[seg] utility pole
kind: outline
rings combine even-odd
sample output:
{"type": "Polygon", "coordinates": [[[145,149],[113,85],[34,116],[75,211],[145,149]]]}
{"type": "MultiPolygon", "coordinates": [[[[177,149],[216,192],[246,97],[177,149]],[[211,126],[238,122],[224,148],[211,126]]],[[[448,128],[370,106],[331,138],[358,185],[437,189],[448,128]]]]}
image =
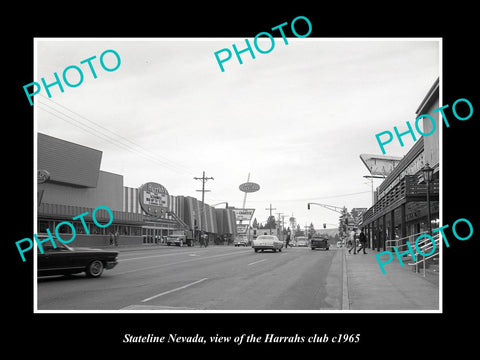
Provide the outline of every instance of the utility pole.
{"type": "MultiPolygon", "coordinates": [[[[272,216],[272,210],[276,210],[276,208],[272,208],[272,204],[270,204],[269,208],[265,208],[265,210],[269,210],[270,215],[269,218],[269,220],[272,216]]],[[[272,231],[270,227],[270,236],[272,233],[272,231]]]]}
{"type": "Polygon", "coordinates": [[[281,215],[283,215],[283,213],[276,213],[278,216],[278,225],[277,234],[281,239],[283,242],[283,234],[281,226],[281,215]]]}
{"type": "Polygon", "coordinates": [[[203,175],[201,178],[197,177],[194,177],[195,180],[201,180],[202,182],[202,189],[200,190],[195,190],[200,192],[202,192],[202,205],[204,202],[204,194],[205,192],[209,192],[211,190],[205,190],[205,184],[209,179],[214,180],[214,178],[212,177],[206,177],[205,175],[205,171],[203,171],[203,175]]]}
{"type": "MultiPolygon", "coordinates": [[[[247,194],[247,192],[245,192],[243,202],[243,207],[241,208],[245,209],[247,194]]],[[[247,184],[250,180],[250,173],[248,173],[247,182],[247,184]]]]}
{"type": "Polygon", "coordinates": [[[269,208],[265,208],[265,210],[269,210],[270,216],[272,216],[272,210],[276,210],[276,208],[272,208],[272,204],[271,203],[269,208]]]}
{"type": "Polygon", "coordinates": [[[214,178],[212,177],[206,177],[205,175],[205,171],[203,171],[203,174],[201,178],[197,177],[194,177],[195,180],[201,180],[202,182],[202,189],[200,190],[195,190],[197,191],[201,191],[202,193],[202,214],[199,214],[200,226],[199,225],[200,231],[202,228],[201,215],[203,214],[205,210],[204,203],[204,194],[205,192],[209,192],[211,190],[205,190],[205,183],[209,180],[214,180],[214,178]]]}

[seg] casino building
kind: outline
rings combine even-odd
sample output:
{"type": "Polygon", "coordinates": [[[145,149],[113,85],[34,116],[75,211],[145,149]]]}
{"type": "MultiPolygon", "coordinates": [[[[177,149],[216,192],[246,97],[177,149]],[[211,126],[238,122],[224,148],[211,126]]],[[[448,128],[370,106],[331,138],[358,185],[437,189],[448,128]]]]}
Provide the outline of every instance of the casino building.
{"type": "MultiPolygon", "coordinates": [[[[432,135],[420,137],[404,157],[399,161],[380,185],[375,193],[374,205],[364,213],[362,226],[367,237],[370,249],[386,250],[386,241],[411,237],[415,234],[428,230],[427,186],[423,178],[422,169],[426,163],[434,170],[430,188],[429,198],[432,230],[439,226],[439,188],[440,168],[439,133],[438,128],[432,135]]],[[[428,114],[433,117],[438,127],[442,125],[439,119],[439,112],[433,112],[439,105],[439,80],[437,79],[417,108],[415,115],[428,114]]],[[[432,122],[423,120],[423,133],[429,133],[432,129],[432,122]]]]}
{"type": "MultiPolygon", "coordinates": [[[[47,228],[53,233],[59,222],[68,221],[74,225],[76,233],[75,246],[109,246],[110,234],[118,233],[118,245],[137,245],[160,242],[162,238],[176,229],[186,228],[197,232],[202,231],[208,235],[211,240],[225,236],[233,238],[236,234],[236,224],[234,212],[231,208],[217,209],[190,196],[172,195],[161,185],[153,182],[147,184],[155,184],[155,196],[148,192],[146,185],[135,188],[123,186],[123,175],[107,172],[100,169],[102,155],[101,151],[43,134],[37,133],[37,169],[40,174],[46,171],[49,175],[48,181],[37,183],[37,234],[45,233],[47,228]],[[113,212],[113,223],[105,228],[96,226],[92,218],[92,211],[99,206],[106,206],[113,212]],[[84,218],[89,234],[80,220],[72,220],[75,216],[88,212],[84,218]],[[143,200],[148,199],[156,204],[149,206],[143,200]]],[[[110,217],[106,210],[100,209],[94,214],[98,223],[107,223],[110,217]]],[[[65,239],[70,239],[72,230],[69,225],[61,225],[58,229],[59,235],[65,239]]]]}

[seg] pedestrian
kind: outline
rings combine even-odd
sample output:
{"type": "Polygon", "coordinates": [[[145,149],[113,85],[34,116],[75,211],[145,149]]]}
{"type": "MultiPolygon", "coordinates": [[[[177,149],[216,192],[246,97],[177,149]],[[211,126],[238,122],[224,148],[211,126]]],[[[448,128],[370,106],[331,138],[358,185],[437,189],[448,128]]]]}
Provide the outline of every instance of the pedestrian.
{"type": "Polygon", "coordinates": [[[366,237],[364,233],[362,228],[359,237],[359,241],[361,245],[361,246],[358,250],[359,253],[361,249],[362,251],[363,249],[363,254],[368,254],[365,251],[366,241],[366,237]]]}
{"type": "Polygon", "coordinates": [[[118,246],[118,231],[116,231],[114,235],[114,240],[115,246],[119,247],[118,246]]]}
{"type": "Polygon", "coordinates": [[[352,249],[354,250],[354,254],[356,254],[356,240],[355,231],[352,231],[349,236],[348,244],[350,247],[348,251],[350,254],[352,249]]]}
{"type": "Polygon", "coordinates": [[[284,247],[288,248],[290,241],[290,234],[287,234],[286,241],[286,246],[284,247]]]}
{"type": "Polygon", "coordinates": [[[207,234],[202,235],[204,236],[204,242],[206,248],[209,244],[209,238],[207,234]]]}
{"type": "Polygon", "coordinates": [[[113,235],[112,231],[111,233],[110,231],[110,239],[109,237],[110,246],[112,246],[114,242],[113,235]]]}

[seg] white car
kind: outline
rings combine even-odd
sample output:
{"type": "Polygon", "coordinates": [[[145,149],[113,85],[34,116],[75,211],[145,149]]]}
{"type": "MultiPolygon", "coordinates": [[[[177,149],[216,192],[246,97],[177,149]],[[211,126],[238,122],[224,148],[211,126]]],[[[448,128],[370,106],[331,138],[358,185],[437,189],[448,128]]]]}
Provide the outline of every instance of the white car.
{"type": "Polygon", "coordinates": [[[260,250],[263,252],[266,249],[273,250],[275,253],[278,249],[281,253],[281,251],[283,247],[283,242],[278,239],[277,236],[271,235],[259,235],[252,243],[252,247],[256,253],[260,250]]]}
{"type": "Polygon", "coordinates": [[[295,242],[297,247],[308,247],[308,238],[303,236],[299,236],[295,238],[295,242]]]}

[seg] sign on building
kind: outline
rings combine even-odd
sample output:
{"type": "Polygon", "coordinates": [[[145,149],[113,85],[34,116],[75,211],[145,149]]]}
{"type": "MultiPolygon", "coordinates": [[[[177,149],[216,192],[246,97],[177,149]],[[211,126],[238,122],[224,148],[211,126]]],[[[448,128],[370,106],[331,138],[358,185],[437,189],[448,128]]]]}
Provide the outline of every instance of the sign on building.
{"type": "Polygon", "coordinates": [[[381,176],[385,177],[389,175],[402,159],[402,157],[398,157],[381,155],[361,154],[360,157],[365,166],[367,167],[371,175],[376,176],[381,176]]]}
{"type": "Polygon", "coordinates": [[[157,183],[151,182],[142,185],[139,189],[139,200],[141,208],[149,215],[154,216],[159,216],[168,210],[169,202],[169,196],[168,192],[163,185],[157,183]]]}

